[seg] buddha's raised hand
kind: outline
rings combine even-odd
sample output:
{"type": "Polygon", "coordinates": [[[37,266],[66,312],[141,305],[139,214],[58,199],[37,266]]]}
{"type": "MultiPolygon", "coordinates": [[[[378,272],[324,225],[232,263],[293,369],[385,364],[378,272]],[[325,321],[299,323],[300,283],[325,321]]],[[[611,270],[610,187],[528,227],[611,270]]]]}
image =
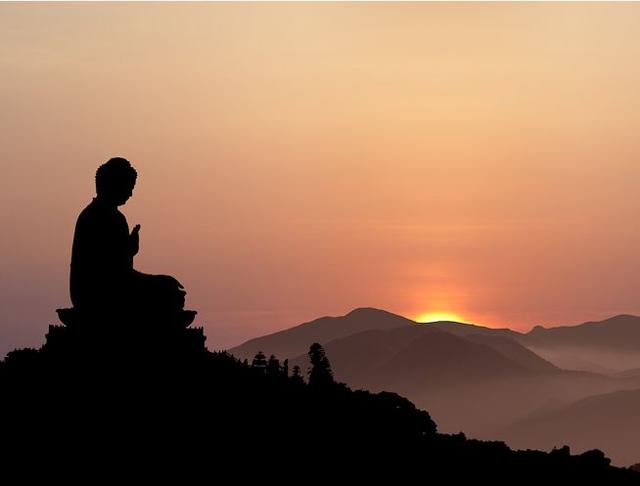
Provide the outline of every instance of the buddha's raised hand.
{"type": "Polygon", "coordinates": [[[130,235],[130,245],[131,253],[132,255],[136,255],[138,253],[139,249],[139,231],[141,227],[138,223],[133,229],[130,235]]]}

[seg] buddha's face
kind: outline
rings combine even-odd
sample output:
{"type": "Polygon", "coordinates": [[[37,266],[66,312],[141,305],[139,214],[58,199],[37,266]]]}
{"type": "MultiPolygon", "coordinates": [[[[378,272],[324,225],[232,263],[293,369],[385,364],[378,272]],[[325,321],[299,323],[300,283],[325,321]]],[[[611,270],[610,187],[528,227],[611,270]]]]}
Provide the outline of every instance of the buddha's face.
{"type": "Polygon", "coordinates": [[[110,187],[107,192],[99,194],[102,198],[117,206],[124,205],[132,195],[135,184],[131,184],[124,181],[123,183],[110,187]]]}
{"type": "Polygon", "coordinates": [[[118,190],[114,196],[114,202],[119,206],[125,204],[132,195],[134,187],[134,185],[123,185],[123,187],[118,190]]]}

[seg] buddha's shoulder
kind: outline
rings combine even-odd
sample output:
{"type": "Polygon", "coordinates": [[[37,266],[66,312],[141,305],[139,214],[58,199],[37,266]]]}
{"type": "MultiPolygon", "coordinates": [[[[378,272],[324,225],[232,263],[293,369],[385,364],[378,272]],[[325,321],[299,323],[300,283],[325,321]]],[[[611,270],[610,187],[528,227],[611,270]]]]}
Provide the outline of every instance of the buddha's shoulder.
{"type": "Polygon", "coordinates": [[[125,215],[116,208],[107,207],[98,203],[94,200],[87,205],[80,213],[77,220],[77,225],[108,224],[127,224],[125,215]]]}

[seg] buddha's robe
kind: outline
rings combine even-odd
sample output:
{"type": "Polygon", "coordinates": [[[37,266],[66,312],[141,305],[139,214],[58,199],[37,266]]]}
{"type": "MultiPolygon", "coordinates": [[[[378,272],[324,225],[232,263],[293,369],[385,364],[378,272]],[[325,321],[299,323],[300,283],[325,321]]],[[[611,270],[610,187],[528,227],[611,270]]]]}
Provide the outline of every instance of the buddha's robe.
{"type": "Polygon", "coordinates": [[[184,291],[178,289],[172,278],[162,275],[150,275],[138,272],[133,267],[133,258],[136,251],[129,232],[129,227],[125,217],[116,207],[104,204],[97,197],[80,213],[76,224],[73,241],[70,274],[70,292],[73,306],[83,311],[110,313],[133,310],[163,312],[182,309],[184,305],[184,291]]]}

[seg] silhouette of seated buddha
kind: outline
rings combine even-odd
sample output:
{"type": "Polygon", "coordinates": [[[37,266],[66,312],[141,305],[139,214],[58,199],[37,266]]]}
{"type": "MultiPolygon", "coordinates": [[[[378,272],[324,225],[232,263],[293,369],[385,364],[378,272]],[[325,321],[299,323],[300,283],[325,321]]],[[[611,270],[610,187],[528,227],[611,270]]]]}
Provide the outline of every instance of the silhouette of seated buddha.
{"type": "Polygon", "coordinates": [[[95,180],[97,195],[78,217],[74,232],[70,273],[70,293],[75,312],[93,316],[128,316],[159,317],[170,321],[171,317],[187,313],[193,314],[186,325],[190,323],[196,312],[183,310],[185,293],[181,284],[173,277],[165,275],[153,275],[142,273],[133,268],[133,258],[138,253],[140,225],[136,225],[130,233],[126,217],[117,209],[131,197],[136,182],[137,172],[126,159],[118,157],[109,160],[97,169],[95,180]]]}

